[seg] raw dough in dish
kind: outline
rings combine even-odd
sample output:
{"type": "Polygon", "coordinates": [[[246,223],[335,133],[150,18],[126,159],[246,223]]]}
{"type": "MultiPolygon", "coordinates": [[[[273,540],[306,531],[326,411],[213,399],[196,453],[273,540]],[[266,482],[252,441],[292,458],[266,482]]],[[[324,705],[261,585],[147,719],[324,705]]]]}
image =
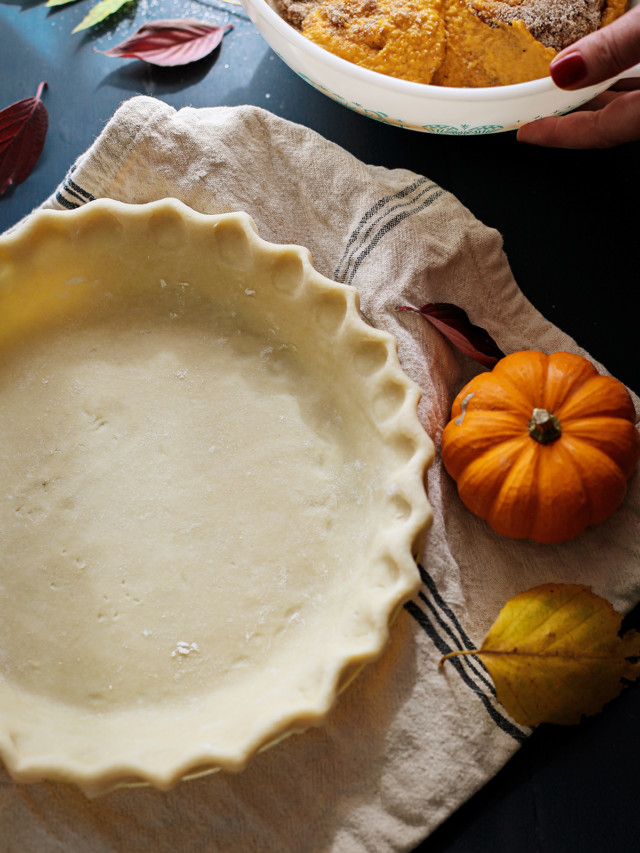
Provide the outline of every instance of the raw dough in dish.
{"type": "Polygon", "coordinates": [[[38,214],[24,230],[0,242],[0,475],[0,527],[3,537],[0,583],[4,617],[0,625],[0,754],[17,780],[60,779],[77,783],[90,795],[136,779],[165,788],[203,768],[240,769],[255,750],[288,732],[322,721],[347,675],[383,650],[392,614],[417,588],[413,550],[430,517],[422,480],[433,451],[416,418],[417,390],[399,369],[392,339],[360,320],[354,291],[319,277],[304,249],[263,243],[244,214],[206,218],[171,200],[137,207],[94,201],[82,211],[38,214]]]}

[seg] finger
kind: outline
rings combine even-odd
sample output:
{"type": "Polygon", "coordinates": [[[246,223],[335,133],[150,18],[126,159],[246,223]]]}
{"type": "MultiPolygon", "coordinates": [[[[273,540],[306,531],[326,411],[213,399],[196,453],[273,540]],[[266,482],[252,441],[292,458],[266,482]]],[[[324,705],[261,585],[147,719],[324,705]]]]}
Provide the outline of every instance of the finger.
{"type": "Polygon", "coordinates": [[[640,89],[640,77],[623,77],[615,82],[611,87],[612,90],[619,91],[627,91],[636,89],[640,89]]]}
{"type": "Polygon", "coordinates": [[[556,85],[564,89],[575,89],[595,84],[611,78],[630,68],[640,60],[640,6],[636,6],[608,25],[599,30],[584,37],[562,51],[555,57],[550,66],[550,74],[556,85]]]}
{"type": "Polygon", "coordinates": [[[592,111],[602,109],[616,99],[625,96],[625,92],[621,91],[616,91],[612,89],[608,89],[598,95],[586,103],[576,108],[576,111],[592,111]]]}
{"type": "Polygon", "coordinates": [[[577,111],[564,116],[551,116],[525,125],[519,129],[517,135],[518,141],[528,144],[571,149],[608,148],[628,142],[640,139],[640,91],[625,93],[611,99],[602,109],[577,111]]]}

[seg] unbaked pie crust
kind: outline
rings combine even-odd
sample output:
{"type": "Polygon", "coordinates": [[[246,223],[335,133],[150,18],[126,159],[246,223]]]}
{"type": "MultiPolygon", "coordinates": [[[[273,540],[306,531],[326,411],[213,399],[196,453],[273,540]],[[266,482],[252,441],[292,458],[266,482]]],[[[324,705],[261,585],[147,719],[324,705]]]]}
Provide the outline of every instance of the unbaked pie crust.
{"type": "Polygon", "coordinates": [[[323,721],[348,674],[381,654],[394,613],[418,588],[414,551],[431,516],[423,478],[434,451],[416,416],[419,391],[400,369],[394,339],[361,320],[356,291],[323,278],[303,248],[265,243],[246,214],[205,216],[169,199],[137,207],[100,199],[74,212],[41,211],[0,243],[0,527],[3,547],[0,562],[0,756],[16,781],[60,780],[76,783],[90,796],[136,780],[164,789],[203,769],[240,770],[254,752],[285,734],[323,721]]]}

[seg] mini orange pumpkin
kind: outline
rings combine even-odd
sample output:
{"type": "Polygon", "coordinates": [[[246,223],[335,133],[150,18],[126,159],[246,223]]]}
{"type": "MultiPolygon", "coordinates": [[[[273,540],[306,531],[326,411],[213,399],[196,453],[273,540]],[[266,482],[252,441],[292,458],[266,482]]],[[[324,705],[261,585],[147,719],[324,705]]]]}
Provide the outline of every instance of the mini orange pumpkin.
{"type": "Polygon", "coordinates": [[[627,481],[635,469],[640,455],[640,437],[636,428],[634,405],[625,386],[613,377],[600,375],[591,363],[579,355],[561,352],[548,355],[535,351],[520,351],[502,358],[491,371],[477,375],[460,391],[453,403],[450,420],[442,434],[442,454],[445,467],[456,482],[463,503],[499,533],[512,538],[529,538],[542,543],[558,543],[577,536],[589,525],[603,521],[619,506],[627,490],[627,481]]]}

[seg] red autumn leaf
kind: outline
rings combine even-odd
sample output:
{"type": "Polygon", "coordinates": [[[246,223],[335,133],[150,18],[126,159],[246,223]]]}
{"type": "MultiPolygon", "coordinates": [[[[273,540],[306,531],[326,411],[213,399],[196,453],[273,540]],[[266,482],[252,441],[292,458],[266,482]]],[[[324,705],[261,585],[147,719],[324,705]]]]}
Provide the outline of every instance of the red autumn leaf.
{"type": "Polygon", "coordinates": [[[396,310],[411,311],[424,317],[452,342],[462,352],[485,367],[492,368],[504,355],[489,334],[482,328],[473,324],[464,310],[455,305],[448,303],[429,303],[418,309],[407,306],[401,306],[396,310]]]}
{"type": "Polygon", "coordinates": [[[45,106],[41,99],[41,95],[46,83],[41,81],[35,96],[20,100],[0,110],[0,196],[12,185],[18,184],[26,179],[34,167],[42,151],[48,127],[48,114],[45,106]]]}
{"type": "Polygon", "coordinates": [[[136,58],[155,65],[170,67],[184,65],[201,59],[213,51],[220,43],[225,33],[232,28],[232,24],[221,26],[204,23],[194,18],[159,20],[142,25],[137,31],[114,48],[99,52],[111,57],[128,58],[136,58]]]}

